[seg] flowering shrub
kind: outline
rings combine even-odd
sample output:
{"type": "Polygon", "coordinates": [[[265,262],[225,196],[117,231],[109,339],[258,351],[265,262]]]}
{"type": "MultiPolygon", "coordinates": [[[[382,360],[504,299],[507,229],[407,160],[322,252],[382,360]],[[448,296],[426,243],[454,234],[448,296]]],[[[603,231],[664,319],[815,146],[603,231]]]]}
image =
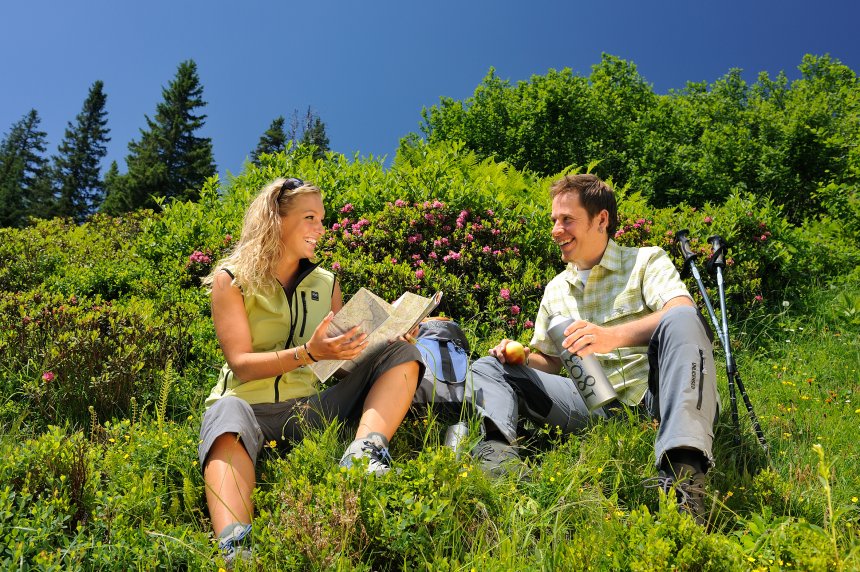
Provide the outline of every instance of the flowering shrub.
{"type": "MultiPolygon", "coordinates": [[[[220,187],[216,178],[206,184],[197,203],[176,202],[121,218],[97,217],[77,228],[61,220],[42,221],[27,229],[0,229],[0,428],[0,568],[124,570],[137,567],[198,570],[219,565],[204,512],[204,491],[196,456],[200,409],[223,361],[209,313],[209,296],[197,281],[236,242],[245,208],[259,187],[285,173],[316,182],[323,190],[329,229],[317,251],[323,265],[337,273],[347,297],[363,286],[392,301],[404,291],[445,294],[440,312],[461,321],[477,357],[502,336],[528,341],[545,284],[564,267],[549,236],[547,181],[465,152],[452,143],[441,148],[414,146],[399,154],[390,170],[377,161],[315,160],[301,153],[270,156],[220,187]]],[[[528,569],[545,567],[610,569],[701,568],[716,562],[736,570],[740,553],[762,565],[779,549],[796,568],[837,569],[821,524],[822,507],[796,443],[775,442],[774,477],[714,470],[716,520],[709,535],[640,484],[653,465],[651,423],[600,423],[578,437],[555,441],[550,452],[525,450],[531,477],[488,480],[467,454],[458,459],[436,445],[445,427],[410,417],[392,444],[397,470],[369,481],[360,471],[340,471],[335,463],[349,437],[332,430],[311,434],[283,457],[270,450],[261,462],[254,541],[257,566],[269,569],[345,568],[528,569]],[[772,522],[751,523],[762,506],[779,512],[772,522]],[[671,547],[679,540],[697,550],[680,552],[671,547]]],[[[621,188],[619,244],[657,244],[674,255],[676,231],[688,227],[703,275],[711,235],[720,234],[729,242],[726,276],[732,320],[765,315],[768,306],[789,300],[792,313],[811,278],[825,281],[859,266],[858,249],[838,220],[822,218],[798,228],[784,221],[780,210],[764,199],[736,194],[724,204],[658,210],[621,188]]],[[[808,377],[800,394],[773,405],[769,358],[744,361],[753,374],[749,387],[766,430],[803,433],[800,439],[845,434],[860,411],[852,400],[853,363],[833,351],[856,340],[860,302],[855,289],[828,304],[840,328],[815,360],[791,353],[785,360],[803,364],[833,362],[814,383],[808,377]],[[827,415],[813,401],[827,387],[827,415]]],[[[847,463],[839,465],[839,546],[856,544],[856,471],[847,463]]],[[[715,449],[720,468],[746,456],[755,445],[727,446],[732,436],[719,427],[715,449]]],[[[856,549],[847,548],[846,568],[856,567],[856,549]]]]}
{"type": "Polygon", "coordinates": [[[351,204],[340,209],[340,216],[322,242],[324,264],[338,273],[345,292],[350,293],[363,286],[370,288],[382,297],[394,301],[404,290],[430,296],[435,290],[443,290],[444,296],[438,311],[463,322],[473,322],[473,332],[480,338],[491,334],[517,337],[525,328],[525,323],[536,315],[543,285],[556,272],[557,256],[549,240],[540,248],[522,248],[520,239],[529,227],[524,217],[508,218],[497,215],[493,209],[472,210],[452,207],[437,199],[414,203],[398,199],[387,204],[380,212],[358,215],[351,204]]]}
{"type": "MultiPolygon", "coordinates": [[[[626,195],[622,189],[619,207],[619,224],[615,239],[619,244],[627,246],[653,245],[663,247],[673,258],[677,268],[682,269],[683,260],[678,251],[675,236],[678,230],[689,229],[690,247],[697,256],[696,263],[713,303],[718,306],[716,282],[707,272],[706,263],[713,252],[707,238],[719,234],[729,246],[724,273],[726,292],[733,302],[730,312],[742,315],[757,302],[773,303],[784,298],[797,296],[809,286],[805,273],[823,278],[834,270],[825,268],[817,252],[821,243],[808,233],[789,224],[782,215],[782,210],[767,199],[758,199],[752,196],[735,194],[723,205],[706,205],[700,208],[682,206],[674,209],[653,209],[637,194],[626,195]]],[[[698,287],[691,276],[686,276],[687,288],[698,298],[698,287]]],[[[860,261],[856,250],[852,260],[860,261]]]]}
{"type": "MultiPolygon", "coordinates": [[[[120,304],[98,298],[82,299],[55,294],[0,292],[0,347],[8,373],[0,382],[4,395],[15,395],[22,407],[37,415],[43,422],[58,423],[67,420],[83,422],[89,419],[88,407],[93,406],[98,417],[104,419],[128,411],[131,398],[135,396],[142,403],[153,400],[157,390],[151,379],[171,357],[180,363],[188,359],[192,343],[187,323],[192,312],[190,306],[177,302],[159,312],[148,302],[120,304]]],[[[183,401],[191,397],[186,392],[183,401]]]]}
{"type": "Polygon", "coordinates": [[[189,276],[199,279],[208,275],[211,270],[212,265],[215,261],[211,251],[207,249],[206,251],[195,250],[188,258],[188,260],[185,265],[185,269],[189,276]]]}

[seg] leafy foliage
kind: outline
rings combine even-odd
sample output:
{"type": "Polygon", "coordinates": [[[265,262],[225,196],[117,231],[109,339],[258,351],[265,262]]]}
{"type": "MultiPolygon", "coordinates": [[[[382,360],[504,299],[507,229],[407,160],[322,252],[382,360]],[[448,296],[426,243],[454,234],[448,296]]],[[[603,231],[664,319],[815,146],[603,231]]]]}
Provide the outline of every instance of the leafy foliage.
{"type": "Polygon", "coordinates": [[[422,131],[431,142],[460,140],[482,157],[492,157],[547,175],[597,162],[595,173],[638,191],[654,206],[665,207],[683,202],[700,207],[709,202],[720,204],[733,194],[746,192],[773,200],[795,224],[826,211],[831,200],[857,201],[858,157],[855,142],[860,132],[856,118],[860,109],[860,85],[854,71],[829,56],[805,56],[799,67],[801,78],[789,84],[784,73],[773,79],[763,72],[752,86],[743,81],[738,69],[711,84],[694,83],[665,95],[656,95],[632,63],[605,54],[588,77],[575,75],[568,69],[549,72],[511,86],[491,69],[472,96],[461,102],[443,97],[439,104],[423,111],[422,131]]]}
{"type": "MultiPolygon", "coordinates": [[[[197,202],[172,199],[122,217],[96,215],[80,226],[59,218],[21,229],[0,229],[0,395],[0,568],[27,564],[48,569],[209,568],[219,563],[204,509],[204,487],[195,455],[202,402],[223,360],[212,328],[207,296],[198,281],[236,242],[245,208],[258,189],[275,177],[292,174],[322,187],[329,231],[320,244],[320,261],[337,272],[347,296],[363,285],[391,300],[404,291],[445,291],[443,311],[463,324],[477,356],[503,336],[528,340],[544,283],[561,269],[549,235],[547,179],[479,155],[457,142],[432,144],[405,139],[391,168],[372,158],[356,162],[332,153],[319,160],[308,145],[261,158],[224,184],[215,176],[201,184],[197,202]]],[[[489,480],[468,453],[459,459],[438,445],[442,430],[432,413],[418,412],[404,423],[393,442],[396,470],[379,479],[367,479],[359,468],[343,472],[335,465],[349,436],[338,424],[310,432],[287,453],[268,449],[260,465],[254,531],[255,565],[268,569],[450,570],[571,569],[737,569],[760,567],[847,569],[858,566],[857,474],[851,428],[856,424],[857,334],[856,311],[858,250],[850,217],[822,217],[798,226],[785,219],[785,210],[773,200],[738,191],[720,203],[660,209],[629,187],[619,187],[621,222],[616,239],[623,244],[656,244],[672,250],[676,230],[689,227],[697,251],[708,254],[704,238],[718,232],[730,242],[729,289],[733,330],[738,332],[738,362],[774,452],[765,459],[745,427],[738,446],[726,411],[719,420],[709,497],[711,534],[697,527],[666,498],[641,485],[653,471],[654,425],[631,410],[627,418],[598,421],[582,435],[566,436],[540,427],[525,427],[527,476],[489,480]],[[814,443],[822,443],[823,460],[816,457],[814,443]]]]}

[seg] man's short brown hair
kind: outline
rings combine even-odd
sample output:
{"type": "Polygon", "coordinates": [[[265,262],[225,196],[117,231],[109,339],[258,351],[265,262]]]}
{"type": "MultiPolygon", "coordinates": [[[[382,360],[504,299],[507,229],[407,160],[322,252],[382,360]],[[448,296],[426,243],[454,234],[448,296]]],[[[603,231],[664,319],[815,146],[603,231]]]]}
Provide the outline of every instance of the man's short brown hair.
{"type": "Polygon", "coordinates": [[[577,174],[565,176],[553,183],[550,189],[550,197],[552,201],[558,195],[570,192],[577,193],[581,204],[588,214],[590,221],[604,209],[608,212],[607,232],[610,239],[614,237],[618,222],[617,205],[613,190],[603,181],[594,175],[590,174],[577,174]]]}

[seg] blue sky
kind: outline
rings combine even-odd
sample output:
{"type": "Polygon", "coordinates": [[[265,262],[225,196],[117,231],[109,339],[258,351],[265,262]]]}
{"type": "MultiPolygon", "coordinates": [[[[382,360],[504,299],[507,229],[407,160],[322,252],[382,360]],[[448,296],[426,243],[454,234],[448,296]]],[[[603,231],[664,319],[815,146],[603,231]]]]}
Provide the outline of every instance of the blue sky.
{"type": "Polygon", "coordinates": [[[761,71],[786,73],[794,79],[803,54],[830,54],[856,71],[860,70],[860,43],[857,39],[860,4],[853,0],[785,1],[676,1],[532,2],[445,0],[433,2],[338,2],[151,0],[136,2],[109,0],[71,2],[30,0],[4,3],[0,20],[0,132],[4,133],[31,108],[38,110],[49,141],[49,154],[55,153],[68,121],[74,121],[94,80],[104,80],[111,140],[103,168],[115,159],[124,173],[128,142],[145,126],[144,115],[153,116],[163,88],[172,79],[181,60],[195,59],[204,89],[208,118],[202,134],[212,138],[219,173],[237,172],[273,118],[312,106],[326,123],[332,149],[349,155],[392,157],[401,136],[418,129],[421,107],[435,105],[441,96],[468,98],[492,65],[499,76],[514,82],[566,66],[586,76],[604,51],[633,62],[658,93],[685,86],[686,81],[715,81],[732,68],[741,68],[749,82],[761,71]]]}

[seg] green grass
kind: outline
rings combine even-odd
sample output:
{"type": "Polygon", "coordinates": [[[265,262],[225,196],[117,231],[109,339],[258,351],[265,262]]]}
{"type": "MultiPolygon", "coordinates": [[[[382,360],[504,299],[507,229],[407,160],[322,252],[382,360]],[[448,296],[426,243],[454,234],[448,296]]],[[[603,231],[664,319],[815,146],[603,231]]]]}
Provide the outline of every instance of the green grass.
{"type": "MultiPolygon", "coordinates": [[[[499,479],[488,479],[467,456],[458,459],[440,444],[446,422],[431,414],[409,417],[392,444],[396,469],[382,478],[367,478],[360,470],[342,471],[335,465],[348,438],[341,426],[312,432],[286,455],[269,452],[261,463],[254,536],[256,565],[247,569],[284,570],[330,569],[335,570],[855,570],[860,568],[860,445],[860,331],[850,312],[839,312],[839,301],[860,291],[850,284],[807,301],[801,314],[791,307],[751,316],[731,329],[740,373],[770,445],[767,455],[759,446],[741,402],[739,434],[732,425],[724,370],[718,373],[723,406],[716,433],[716,463],[709,485],[710,527],[708,532],[678,513],[672,502],[641,483],[653,474],[654,425],[636,416],[597,422],[582,434],[567,437],[536,427],[525,457],[528,470],[499,479]]],[[[0,444],[0,565],[7,570],[213,569],[218,558],[210,535],[196,453],[199,413],[181,421],[169,420],[162,395],[158,405],[136,411],[134,416],[77,430],[68,426],[30,435],[25,418],[7,426],[0,444]]]]}

